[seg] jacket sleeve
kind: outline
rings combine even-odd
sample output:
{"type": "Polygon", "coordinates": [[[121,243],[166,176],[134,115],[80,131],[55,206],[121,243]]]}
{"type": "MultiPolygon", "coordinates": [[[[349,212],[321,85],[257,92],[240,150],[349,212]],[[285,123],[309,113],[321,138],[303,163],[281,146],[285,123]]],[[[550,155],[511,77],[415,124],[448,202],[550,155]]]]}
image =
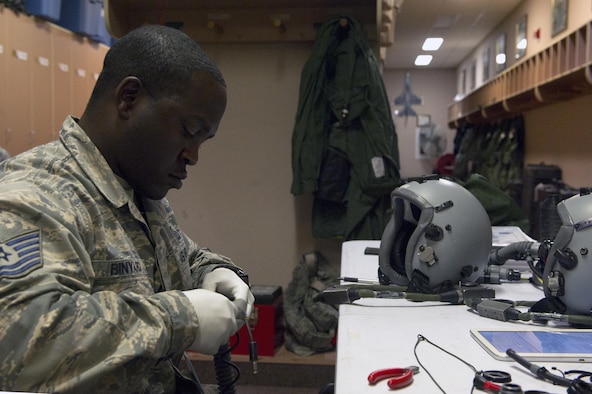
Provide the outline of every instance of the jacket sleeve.
{"type": "Polygon", "coordinates": [[[170,263],[168,269],[172,288],[194,289],[201,287],[204,275],[219,267],[226,267],[235,271],[240,270],[229,257],[213,252],[208,247],[201,247],[180,229],[171,206],[167,200],[163,199],[158,202],[144,201],[145,206],[150,207],[157,219],[150,223],[152,233],[159,233],[160,237],[156,241],[156,250],[162,250],[162,261],[166,259],[165,254],[169,257],[176,254],[176,263],[170,263]],[[177,271],[178,275],[175,279],[173,271],[177,271]],[[185,283],[186,277],[190,279],[190,283],[185,283]],[[158,227],[154,226],[156,222],[158,227]],[[171,252],[176,249],[176,252],[171,252]]]}
{"type": "Polygon", "coordinates": [[[230,258],[213,252],[207,248],[199,248],[195,255],[193,269],[192,269],[195,286],[196,288],[200,288],[202,284],[204,276],[208,273],[217,268],[222,267],[230,269],[240,276],[246,274],[241,268],[234,264],[230,258]]]}
{"type": "Polygon", "coordinates": [[[197,327],[197,317],[189,300],[180,291],[171,291],[155,294],[149,291],[152,287],[150,276],[142,265],[129,265],[132,275],[126,291],[92,291],[94,285],[105,279],[96,273],[92,266],[102,261],[93,260],[87,251],[89,241],[99,243],[105,240],[93,238],[91,214],[70,206],[73,196],[66,198],[20,190],[18,185],[12,184],[10,188],[4,188],[0,194],[0,327],[0,386],[4,389],[55,391],[81,390],[91,387],[95,390],[121,390],[122,383],[128,387],[142,387],[139,381],[163,365],[161,361],[180,353],[192,343],[197,327]]]}

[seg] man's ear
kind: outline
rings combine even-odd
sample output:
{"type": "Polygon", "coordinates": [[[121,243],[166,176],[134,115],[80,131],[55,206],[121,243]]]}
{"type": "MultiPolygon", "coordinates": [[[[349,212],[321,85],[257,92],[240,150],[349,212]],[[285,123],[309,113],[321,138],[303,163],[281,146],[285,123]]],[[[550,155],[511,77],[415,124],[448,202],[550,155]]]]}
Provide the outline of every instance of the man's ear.
{"type": "Polygon", "coordinates": [[[142,82],[136,77],[132,76],[128,76],[121,81],[116,90],[117,100],[117,108],[120,116],[126,118],[128,117],[128,113],[133,107],[137,101],[141,93],[142,89],[142,82]]]}

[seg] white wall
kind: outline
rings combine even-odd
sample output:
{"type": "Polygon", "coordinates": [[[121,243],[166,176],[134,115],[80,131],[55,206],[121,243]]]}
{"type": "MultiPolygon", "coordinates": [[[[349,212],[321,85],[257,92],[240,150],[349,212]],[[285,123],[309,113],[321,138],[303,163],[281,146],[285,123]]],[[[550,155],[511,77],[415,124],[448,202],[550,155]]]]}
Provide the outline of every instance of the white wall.
{"type": "Polygon", "coordinates": [[[199,162],[180,191],[171,191],[169,197],[183,229],[201,245],[228,256],[248,271],[252,283],[281,285],[285,288],[291,279],[292,271],[301,254],[318,249],[338,265],[340,245],[338,241],[316,241],[311,237],[311,196],[291,196],[290,187],[292,178],[291,167],[291,138],[297,104],[301,70],[312,48],[311,44],[227,45],[203,46],[223,72],[228,86],[228,103],[226,112],[216,137],[206,143],[201,149],[199,162]]]}
{"type": "MultiPolygon", "coordinates": [[[[404,90],[405,74],[409,71],[411,78],[411,87],[413,92],[423,99],[423,105],[413,106],[416,113],[430,115],[432,123],[439,126],[442,131],[446,133],[447,139],[447,152],[451,153],[453,149],[453,141],[456,131],[448,128],[447,109],[455,94],[455,73],[454,69],[446,70],[415,69],[411,70],[391,70],[387,69],[382,73],[385,85],[393,111],[402,107],[394,105],[393,100],[404,90]]],[[[399,147],[401,163],[401,175],[406,178],[428,174],[432,173],[437,163],[437,159],[416,159],[416,134],[417,126],[415,117],[395,117],[394,119],[399,141],[399,147]]]]}
{"type": "MultiPolygon", "coordinates": [[[[338,266],[340,260],[341,244],[339,240],[313,239],[311,228],[311,195],[294,196],[289,192],[292,178],[291,165],[291,139],[298,99],[301,70],[312,50],[312,44],[291,44],[203,45],[222,71],[228,84],[228,106],[217,135],[203,146],[197,166],[190,169],[190,175],[181,191],[173,191],[168,195],[183,229],[201,245],[227,255],[249,272],[252,283],[287,286],[291,278],[293,269],[302,254],[317,249],[338,266]]],[[[454,74],[453,70],[433,72],[412,70],[412,89],[424,99],[424,105],[416,108],[421,113],[431,114],[433,120],[446,129],[446,109],[454,94],[454,74]]],[[[396,124],[399,140],[403,176],[414,176],[432,172],[432,162],[414,160],[415,138],[415,118],[409,118],[406,126],[404,119],[398,118],[396,124]]],[[[404,71],[386,70],[385,84],[390,102],[403,90],[404,71]]],[[[449,129],[449,147],[454,136],[449,129]]]]}

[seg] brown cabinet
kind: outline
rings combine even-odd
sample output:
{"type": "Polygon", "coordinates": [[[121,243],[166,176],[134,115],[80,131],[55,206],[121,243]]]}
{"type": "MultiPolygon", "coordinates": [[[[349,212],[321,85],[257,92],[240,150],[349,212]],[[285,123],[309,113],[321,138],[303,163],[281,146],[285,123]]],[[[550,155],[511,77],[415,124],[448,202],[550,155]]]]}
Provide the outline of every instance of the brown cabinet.
{"type": "Polygon", "coordinates": [[[61,125],[67,115],[81,116],[102,66],[102,62],[108,47],[81,36],[48,22],[0,7],[0,146],[4,147],[12,156],[35,146],[56,139],[61,125]]]}
{"type": "Polygon", "coordinates": [[[51,67],[53,62],[51,55],[51,31],[48,23],[40,22],[34,24],[34,38],[31,48],[31,78],[30,104],[31,106],[31,128],[29,132],[29,139],[27,148],[48,142],[52,139],[52,131],[55,127],[52,108],[53,92],[51,81],[52,77],[52,71],[51,67]]]}
{"type": "Polygon", "coordinates": [[[35,34],[35,25],[32,19],[22,14],[17,15],[10,11],[4,10],[7,30],[6,35],[7,76],[6,91],[8,96],[6,102],[7,128],[5,129],[3,146],[13,155],[28,149],[31,145],[32,119],[32,60],[34,56],[35,34]]]}
{"type": "Polygon", "coordinates": [[[52,33],[52,68],[53,114],[54,120],[52,134],[53,139],[57,138],[58,130],[66,116],[73,113],[72,108],[72,47],[71,43],[72,39],[72,33],[55,25],[51,25],[52,33]]]}
{"type": "Polygon", "coordinates": [[[4,134],[8,127],[7,112],[7,100],[8,96],[7,89],[7,46],[6,42],[7,30],[5,12],[0,12],[0,145],[4,145],[4,134]]]}

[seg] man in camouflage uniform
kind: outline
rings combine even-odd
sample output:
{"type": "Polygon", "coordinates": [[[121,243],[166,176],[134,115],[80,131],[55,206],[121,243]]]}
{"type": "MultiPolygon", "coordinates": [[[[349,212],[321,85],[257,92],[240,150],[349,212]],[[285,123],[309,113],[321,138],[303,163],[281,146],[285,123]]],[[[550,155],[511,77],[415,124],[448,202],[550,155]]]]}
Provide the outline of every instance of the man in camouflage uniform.
{"type": "Polygon", "coordinates": [[[215,134],[226,106],[226,86],[219,71],[193,40],[180,31],[162,26],[144,26],[117,40],[106,56],[104,66],[82,118],[66,118],[58,140],[4,161],[0,167],[0,356],[0,390],[67,392],[163,393],[181,391],[176,364],[186,349],[213,355],[234,334],[251,311],[254,299],[247,284],[240,278],[241,271],[230,260],[198,246],[180,230],[165,196],[170,188],[180,188],[190,165],[196,165],[200,145],[215,134]]]}

